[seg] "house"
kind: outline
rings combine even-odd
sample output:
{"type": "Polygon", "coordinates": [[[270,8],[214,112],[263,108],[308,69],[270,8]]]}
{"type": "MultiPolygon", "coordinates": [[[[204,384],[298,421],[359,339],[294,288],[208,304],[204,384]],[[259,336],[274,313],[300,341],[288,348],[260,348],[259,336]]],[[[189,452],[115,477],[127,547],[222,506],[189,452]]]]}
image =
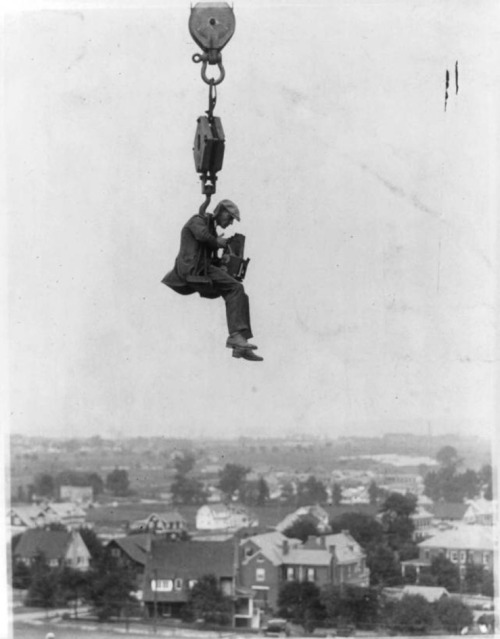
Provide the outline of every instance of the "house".
{"type": "Polygon", "coordinates": [[[239,573],[241,584],[254,592],[254,607],[265,613],[277,607],[278,594],[282,582],[281,569],[285,547],[292,548],[302,545],[300,540],[289,539],[277,531],[250,536],[240,542],[239,557],[239,573]]]}
{"type": "Polygon", "coordinates": [[[216,504],[205,504],[198,509],[196,516],[196,528],[199,530],[237,530],[242,528],[253,527],[259,525],[257,519],[244,506],[233,504],[228,505],[221,503],[216,504]]]}
{"type": "Polygon", "coordinates": [[[280,522],[276,526],[276,530],[283,533],[285,531],[302,518],[308,518],[314,521],[319,532],[323,533],[329,530],[329,513],[319,505],[313,505],[311,506],[304,506],[289,514],[280,522]]]}
{"type": "Polygon", "coordinates": [[[417,571],[417,583],[421,570],[429,569],[433,558],[442,555],[458,566],[461,576],[465,575],[467,564],[483,565],[486,570],[493,570],[495,555],[495,541],[493,527],[476,525],[461,525],[463,526],[440,532],[418,543],[419,553],[418,559],[405,561],[401,563],[404,576],[407,566],[413,566],[417,571]]]}
{"type": "Polygon", "coordinates": [[[76,529],[85,525],[86,519],[86,513],[83,508],[71,502],[50,502],[43,507],[43,511],[45,515],[47,524],[56,523],[63,525],[68,529],[76,529]]]}
{"type": "Polygon", "coordinates": [[[41,528],[47,524],[46,515],[42,507],[35,505],[24,505],[13,506],[7,510],[7,528],[12,536],[24,532],[29,529],[37,528],[41,528]]]}
{"type": "Polygon", "coordinates": [[[120,565],[127,567],[133,571],[136,576],[137,586],[142,588],[147,557],[151,547],[152,533],[139,533],[120,538],[112,539],[106,546],[107,551],[115,558],[120,565]]]}
{"type": "Polygon", "coordinates": [[[412,520],[414,525],[413,538],[415,541],[419,541],[426,537],[431,536],[434,518],[433,514],[426,509],[422,505],[417,505],[415,512],[410,515],[410,519],[412,520]]]}
{"type": "Polygon", "coordinates": [[[23,533],[13,550],[13,556],[15,561],[30,565],[34,562],[37,557],[42,556],[50,567],[58,567],[67,566],[82,571],[88,571],[91,555],[80,534],[75,531],[54,531],[38,529],[30,529],[23,533]]]}
{"type": "Polygon", "coordinates": [[[254,591],[254,606],[264,614],[277,609],[279,590],[285,581],[311,581],[319,587],[328,584],[336,585],[347,584],[368,586],[370,573],[366,565],[366,557],[363,550],[347,531],[337,534],[309,538],[305,544],[295,539],[289,539],[280,532],[276,531],[248,537],[240,542],[240,577],[242,585],[254,591]]]}
{"type": "Polygon", "coordinates": [[[214,575],[223,593],[232,599],[234,604],[234,626],[258,627],[258,618],[253,611],[253,598],[251,593],[242,588],[237,575],[238,553],[237,543],[233,539],[227,542],[189,541],[174,543],[163,540],[153,539],[146,563],[143,587],[143,600],[149,615],[170,616],[179,617],[189,600],[190,591],[200,578],[207,575],[214,575]]]}
{"type": "Polygon", "coordinates": [[[495,524],[497,518],[496,515],[496,502],[482,498],[480,499],[469,501],[463,517],[463,522],[467,524],[475,524],[491,526],[495,524]]]}
{"type": "Polygon", "coordinates": [[[92,486],[78,486],[62,485],[60,487],[59,494],[61,501],[71,502],[72,503],[82,505],[87,505],[93,502],[93,490],[92,486]]]}
{"type": "Polygon", "coordinates": [[[151,532],[155,534],[164,534],[174,538],[180,535],[187,530],[187,521],[176,511],[171,511],[159,514],[155,513],[150,514],[147,518],[134,521],[130,525],[130,532],[151,532]]]}
{"type": "Polygon", "coordinates": [[[366,554],[361,546],[351,535],[348,530],[344,530],[340,533],[326,535],[322,537],[309,538],[304,546],[309,547],[319,546],[327,548],[334,557],[335,561],[335,569],[333,581],[334,585],[350,584],[365,587],[369,587],[370,572],[366,564],[366,554]]]}

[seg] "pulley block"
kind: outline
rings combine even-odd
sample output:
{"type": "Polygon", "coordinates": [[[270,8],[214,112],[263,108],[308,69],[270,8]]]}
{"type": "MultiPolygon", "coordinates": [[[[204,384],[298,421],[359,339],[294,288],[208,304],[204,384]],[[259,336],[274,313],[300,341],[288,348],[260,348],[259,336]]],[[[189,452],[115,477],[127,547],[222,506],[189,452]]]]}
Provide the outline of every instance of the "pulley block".
{"type": "Polygon", "coordinates": [[[235,29],[235,18],[233,9],[226,2],[201,2],[192,7],[189,22],[189,30],[192,37],[199,47],[208,54],[208,60],[209,64],[217,64],[220,60],[220,56],[217,55],[229,41],[234,33],[235,29]]]}

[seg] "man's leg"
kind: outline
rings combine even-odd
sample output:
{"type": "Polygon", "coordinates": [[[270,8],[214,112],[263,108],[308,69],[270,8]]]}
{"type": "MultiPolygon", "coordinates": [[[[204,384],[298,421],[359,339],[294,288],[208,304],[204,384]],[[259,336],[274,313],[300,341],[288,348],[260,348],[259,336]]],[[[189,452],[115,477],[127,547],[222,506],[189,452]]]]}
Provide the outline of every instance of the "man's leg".
{"type": "Polygon", "coordinates": [[[252,337],[250,322],[249,299],[245,292],[243,285],[231,276],[225,271],[215,266],[209,266],[207,275],[212,279],[215,290],[219,292],[225,301],[228,330],[230,335],[237,333],[241,334],[246,340],[252,337]]]}

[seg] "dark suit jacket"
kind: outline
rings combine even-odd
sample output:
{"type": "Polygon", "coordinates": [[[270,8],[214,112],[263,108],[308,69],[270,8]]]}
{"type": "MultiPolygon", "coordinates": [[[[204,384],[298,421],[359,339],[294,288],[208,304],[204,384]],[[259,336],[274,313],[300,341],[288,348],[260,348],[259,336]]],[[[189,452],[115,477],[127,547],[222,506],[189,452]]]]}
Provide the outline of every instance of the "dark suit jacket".
{"type": "MultiPolygon", "coordinates": [[[[187,295],[197,292],[201,294],[208,293],[210,286],[195,284],[186,280],[191,276],[198,276],[206,273],[206,267],[210,264],[216,253],[218,247],[215,223],[211,215],[202,216],[198,214],[191,217],[182,229],[179,253],[176,258],[174,268],[165,275],[162,282],[180,294],[187,295]]],[[[210,298],[213,295],[207,294],[210,298]]]]}

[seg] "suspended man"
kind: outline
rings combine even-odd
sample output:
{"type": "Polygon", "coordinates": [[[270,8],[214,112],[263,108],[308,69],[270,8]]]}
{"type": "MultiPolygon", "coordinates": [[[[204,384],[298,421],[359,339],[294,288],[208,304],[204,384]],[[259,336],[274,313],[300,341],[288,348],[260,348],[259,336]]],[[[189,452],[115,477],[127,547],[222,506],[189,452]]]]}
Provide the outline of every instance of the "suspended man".
{"type": "Polygon", "coordinates": [[[222,297],[225,303],[227,323],[229,335],[226,341],[226,347],[233,349],[233,356],[253,361],[260,361],[264,359],[255,353],[257,346],[247,341],[253,337],[250,322],[249,300],[242,283],[230,274],[218,254],[219,249],[227,249],[232,240],[217,235],[216,226],[226,230],[235,220],[240,221],[240,213],[238,207],[231,200],[223,199],[215,208],[213,214],[205,213],[202,206],[199,213],[191,217],[182,228],[179,252],[173,268],[161,281],[179,294],[188,295],[198,292],[201,297],[212,299],[222,297]]]}

